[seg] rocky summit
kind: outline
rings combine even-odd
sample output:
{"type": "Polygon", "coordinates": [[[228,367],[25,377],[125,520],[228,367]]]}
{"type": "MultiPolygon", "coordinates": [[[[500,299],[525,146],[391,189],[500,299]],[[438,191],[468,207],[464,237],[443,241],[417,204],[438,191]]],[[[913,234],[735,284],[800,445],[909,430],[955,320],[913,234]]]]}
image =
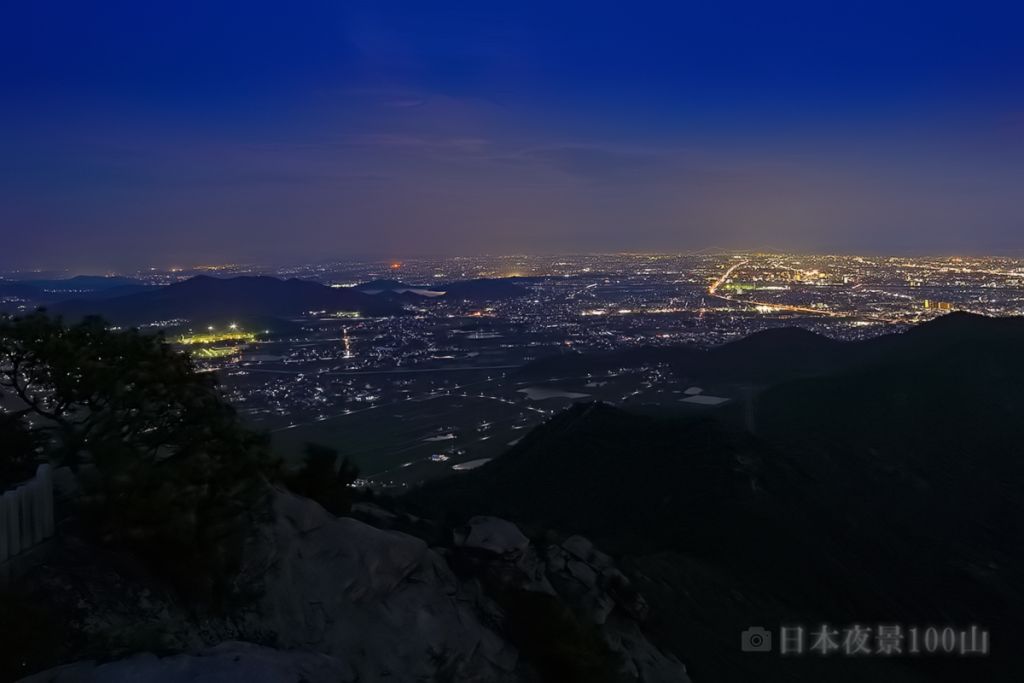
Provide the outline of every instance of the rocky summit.
{"type": "MultiPolygon", "coordinates": [[[[113,583],[110,575],[69,575],[44,567],[35,581],[47,583],[52,600],[88,602],[89,619],[77,625],[92,642],[118,643],[130,651],[130,632],[166,630],[156,651],[134,652],[109,662],[83,661],[51,669],[23,679],[28,683],[108,683],[145,680],[171,683],[249,680],[270,683],[312,683],[420,681],[477,681],[481,683],[543,680],[541,670],[551,666],[551,653],[523,633],[541,632],[551,624],[529,622],[540,615],[526,615],[517,607],[538,598],[557,620],[568,620],[588,635],[593,634],[596,651],[614,665],[613,680],[687,682],[684,665],[649,642],[641,630],[646,604],[608,557],[579,536],[540,545],[531,542],[513,523],[494,517],[476,517],[454,531],[450,544],[434,547],[413,535],[330,514],[316,502],[276,488],[271,494],[272,516],[257,527],[246,542],[239,581],[256,597],[228,614],[196,621],[170,596],[126,585],[110,593],[96,587],[113,583]]],[[[377,509],[380,518],[395,517],[377,509]]]]}

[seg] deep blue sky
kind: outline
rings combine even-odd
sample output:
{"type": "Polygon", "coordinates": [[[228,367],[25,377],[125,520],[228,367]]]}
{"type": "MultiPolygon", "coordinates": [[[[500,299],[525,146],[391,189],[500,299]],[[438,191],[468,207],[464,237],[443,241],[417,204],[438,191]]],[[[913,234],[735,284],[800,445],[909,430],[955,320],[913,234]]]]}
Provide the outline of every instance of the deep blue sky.
{"type": "Polygon", "coordinates": [[[866,252],[1018,252],[1024,249],[1024,14],[1011,3],[959,2],[617,2],[241,2],[140,0],[87,2],[10,2],[0,13],[0,227],[4,234],[0,265],[95,267],[235,261],[287,261],[358,254],[391,257],[452,253],[696,249],[716,246],[866,252]]]}

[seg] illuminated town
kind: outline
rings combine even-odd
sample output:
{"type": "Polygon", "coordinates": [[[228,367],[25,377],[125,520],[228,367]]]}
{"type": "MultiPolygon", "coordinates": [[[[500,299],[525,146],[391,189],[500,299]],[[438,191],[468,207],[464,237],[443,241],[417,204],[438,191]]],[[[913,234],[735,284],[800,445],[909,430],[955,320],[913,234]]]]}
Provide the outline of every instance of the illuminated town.
{"type": "Polygon", "coordinates": [[[548,2],[56,2],[6,3],[0,173],[0,683],[925,683],[1024,682],[1015,639],[1024,629],[1024,101],[1024,3],[548,2]]]}
{"type": "MultiPolygon", "coordinates": [[[[168,285],[204,273],[223,278],[257,274],[314,281],[341,290],[368,286],[373,293],[390,287],[401,293],[402,315],[364,316],[349,310],[311,310],[298,318],[254,325],[234,320],[149,320],[140,326],[167,329],[170,342],[191,353],[202,369],[217,372],[232,402],[256,425],[271,430],[284,449],[300,450],[305,441],[345,442],[371,485],[400,486],[485,462],[498,455],[527,431],[573,401],[599,399],[615,405],[660,405],[683,402],[694,410],[717,404],[715,395],[685,396],[674,378],[655,362],[639,362],[599,377],[532,373],[532,363],[563,353],[606,353],[646,347],[713,346],[771,327],[801,327],[832,338],[861,339],[901,329],[955,310],[999,317],[1024,313],[1024,258],[918,258],[746,253],[700,254],[613,254],[554,257],[515,256],[385,261],[342,261],[275,269],[236,265],[150,270],[124,274],[152,285],[168,285]],[[514,283],[517,296],[442,297],[439,284],[483,279],[514,283]]],[[[724,401],[737,398],[730,387],[712,387],[724,401]]],[[[6,305],[26,308],[32,303],[7,296],[6,305]]]]}

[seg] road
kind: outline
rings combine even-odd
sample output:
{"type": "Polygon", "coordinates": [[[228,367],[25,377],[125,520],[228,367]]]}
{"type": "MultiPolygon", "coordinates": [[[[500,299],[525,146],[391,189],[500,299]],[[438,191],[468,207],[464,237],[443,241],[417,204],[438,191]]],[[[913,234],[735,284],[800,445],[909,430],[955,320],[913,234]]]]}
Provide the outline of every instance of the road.
{"type": "Polygon", "coordinates": [[[733,265],[719,278],[709,286],[708,291],[709,295],[718,299],[732,303],[749,306],[770,308],[775,311],[782,311],[795,312],[828,317],[852,317],[879,322],[894,324],[899,324],[906,321],[875,315],[860,314],[851,312],[849,313],[777,303],[764,302],[747,299],[738,299],[717,293],[718,289],[725,284],[735,271],[750,262],[745,260],[733,265]]]}
{"type": "Polygon", "coordinates": [[[720,298],[732,301],[729,298],[716,294],[718,288],[725,284],[731,276],[736,270],[750,262],[746,260],[743,260],[733,265],[717,280],[709,286],[708,293],[712,296],[717,296],[720,298]]]}
{"type": "Polygon", "coordinates": [[[844,314],[827,310],[776,303],[761,302],[747,299],[741,300],[717,293],[718,289],[725,284],[735,271],[750,262],[745,260],[733,265],[717,280],[708,287],[708,294],[721,300],[744,305],[765,307],[775,310],[796,312],[833,317],[843,316],[844,314]]]}

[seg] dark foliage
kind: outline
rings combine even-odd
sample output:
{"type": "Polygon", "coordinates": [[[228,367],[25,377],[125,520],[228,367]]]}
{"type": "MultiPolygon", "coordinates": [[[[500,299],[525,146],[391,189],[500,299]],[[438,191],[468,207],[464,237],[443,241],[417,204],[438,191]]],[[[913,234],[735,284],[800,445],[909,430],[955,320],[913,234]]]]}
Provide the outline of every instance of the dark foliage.
{"type": "Polygon", "coordinates": [[[100,541],[130,549],[149,561],[151,566],[189,594],[203,598],[222,593],[238,561],[246,519],[260,512],[264,487],[261,475],[272,467],[263,436],[246,430],[218,391],[214,375],[196,372],[190,358],[171,349],[160,335],[144,335],[135,330],[115,331],[95,317],[70,326],[41,312],[26,317],[0,319],[0,390],[13,409],[9,419],[32,419],[33,429],[45,442],[48,459],[81,470],[85,493],[80,503],[85,529],[100,541]]]}
{"type": "Polygon", "coordinates": [[[16,484],[32,477],[39,459],[37,438],[22,420],[12,416],[0,414],[0,493],[16,484]]]}
{"type": "Polygon", "coordinates": [[[553,596],[532,591],[516,590],[497,594],[497,601],[505,611],[505,625],[510,639],[521,651],[526,660],[537,670],[546,683],[613,683],[618,680],[616,673],[622,665],[609,650],[595,627],[579,620],[570,609],[553,596]]]}
{"type": "Polygon", "coordinates": [[[289,489],[298,494],[316,501],[331,513],[339,516],[348,514],[351,510],[354,490],[351,485],[358,476],[358,469],[345,458],[339,463],[339,453],[335,450],[318,444],[308,443],[305,449],[305,458],[302,468],[296,473],[285,476],[285,482],[289,489]]]}
{"type": "Polygon", "coordinates": [[[11,590],[0,591],[0,635],[3,639],[3,645],[0,649],[0,681],[16,681],[35,671],[57,663],[78,645],[79,637],[74,634],[65,622],[54,618],[45,608],[41,608],[32,598],[11,590]]]}

